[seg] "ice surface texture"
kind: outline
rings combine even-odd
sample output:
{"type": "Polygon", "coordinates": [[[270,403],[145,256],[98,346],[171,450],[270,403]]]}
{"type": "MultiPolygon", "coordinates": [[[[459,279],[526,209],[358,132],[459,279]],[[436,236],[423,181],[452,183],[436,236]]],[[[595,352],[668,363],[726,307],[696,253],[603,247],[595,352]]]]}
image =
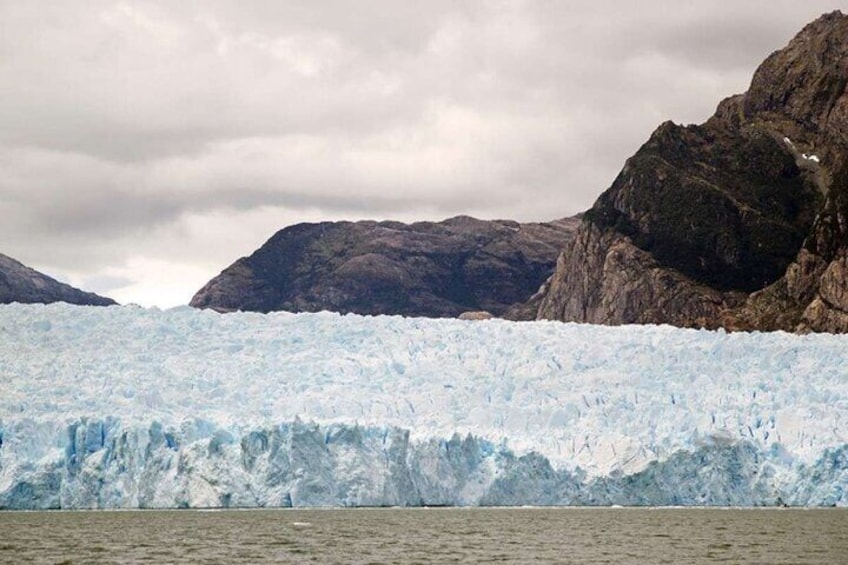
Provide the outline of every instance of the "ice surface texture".
{"type": "Polygon", "coordinates": [[[848,505],[848,336],[705,332],[653,326],[605,327],[548,322],[462,321],[324,314],[218,314],[185,308],[164,311],[125,307],[94,308],[57,305],[0,306],[0,508],[15,508],[510,504],[802,505],[848,505]]]}

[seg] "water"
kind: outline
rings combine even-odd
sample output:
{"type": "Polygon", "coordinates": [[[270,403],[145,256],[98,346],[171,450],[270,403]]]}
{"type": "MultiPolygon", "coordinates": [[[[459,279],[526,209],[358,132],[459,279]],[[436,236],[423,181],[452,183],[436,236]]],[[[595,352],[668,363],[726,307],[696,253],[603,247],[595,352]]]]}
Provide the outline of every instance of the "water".
{"type": "Polygon", "coordinates": [[[613,508],[477,509],[381,509],[184,511],[0,512],[0,564],[47,563],[53,564],[112,563],[441,563],[464,562],[619,564],[624,563],[732,563],[795,564],[848,563],[848,511],[841,509],[617,509],[613,508]]]}

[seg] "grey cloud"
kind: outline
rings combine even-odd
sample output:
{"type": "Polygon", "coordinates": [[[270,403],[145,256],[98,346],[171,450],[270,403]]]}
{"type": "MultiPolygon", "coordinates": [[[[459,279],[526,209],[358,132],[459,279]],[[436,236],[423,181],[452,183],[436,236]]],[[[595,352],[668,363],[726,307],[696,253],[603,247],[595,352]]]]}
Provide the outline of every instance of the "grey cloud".
{"type": "Polygon", "coordinates": [[[127,277],[102,275],[84,278],[83,285],[88,291],[106,295],[111,292],[128,286],[133,283],[133,280],[127,277]]]}
{"type": "Polygon", "coordinates": [[[770,53],[778,48],[774,41],[771,27],[765,22],[741,22],[709,21],[692,28],[672,29],[658,38],[651,48],[658,52],[668,53],[674,57],[701,68],[712,69],[725,73],[732,69],[750,70],[752,66],[758,64],[770,53]]]}

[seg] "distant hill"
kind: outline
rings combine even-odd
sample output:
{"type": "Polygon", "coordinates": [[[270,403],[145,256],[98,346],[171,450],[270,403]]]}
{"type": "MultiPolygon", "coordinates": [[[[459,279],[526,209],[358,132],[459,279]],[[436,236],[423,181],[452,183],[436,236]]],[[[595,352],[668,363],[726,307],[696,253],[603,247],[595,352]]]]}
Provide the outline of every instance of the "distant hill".
{"type": "Polygon", "coordinates": [[[524,304],[553,271],[559,252],[570,239],[580,221],[575,217],[547,223],[520,223],[509,221],[487,221],[461,216],[440,222],[421,222],[410,224],[384,221],[306,223],[288,227],[278,232],[253,254],[237,261],[203,287],[191,301],[191,306],[222,311],[240,310],[266,312],[280,310],[296,312],[325,310],[366,314],[397,314],[410,316],[451,317],[470,311],[486,311],[498,316],[533,318],[536,309],[509,309],[524,304]]]}
{"type": "Polygon", "coordinates": [[[701,125],[681,126],[668,122],[661,125],[624,167],[610,188],[598,198],[562,255],[556,271],[539,299],[538,318],[608,324],[651,323],[743,329],[848,332],[848,67],[848,18],[839,11],[827,14],[805,27],[785,48],[770,55],[755,73],[748,92],[722,101],[713,117],[701,125]]]}
{"type": "Polygon", "coordinates": [[[25,303],[43,303],[66,302],[71,304],[105,306],[116,304],[113,300],[91,293],[84,292],[69,285],[57,281],[46,275],[32,269],[5,255],[0,254],[0,304],[6,304],[14,302],[25,303]]]}

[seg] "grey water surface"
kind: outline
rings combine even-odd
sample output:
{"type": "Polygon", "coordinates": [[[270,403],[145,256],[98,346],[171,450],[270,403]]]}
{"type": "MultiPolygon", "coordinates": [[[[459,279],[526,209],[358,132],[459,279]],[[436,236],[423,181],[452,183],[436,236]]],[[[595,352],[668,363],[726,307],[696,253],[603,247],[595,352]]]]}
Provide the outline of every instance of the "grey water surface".
{"type": "Polygon", "coordinates": [[[297,509],[293,510],[0,512],[0,564],[177,563],[498,563],[578,563],[582,564],[721,563],[803,564],[848,563],[848,509],[538,508],[297,509]]]}

